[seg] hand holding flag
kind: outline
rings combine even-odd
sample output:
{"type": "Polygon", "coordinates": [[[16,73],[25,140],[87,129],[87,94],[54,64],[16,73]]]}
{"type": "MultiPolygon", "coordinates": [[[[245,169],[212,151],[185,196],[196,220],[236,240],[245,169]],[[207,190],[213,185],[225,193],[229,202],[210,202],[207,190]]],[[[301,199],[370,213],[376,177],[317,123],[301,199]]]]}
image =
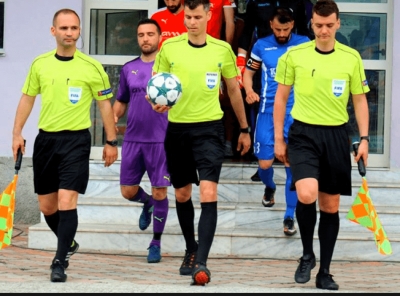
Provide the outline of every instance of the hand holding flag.
{"type": "Polygon", "coordinates": [[[14,214],[15,208],[15,192],[18,179],[18,172],[21,166],[22,158],[22,153],[21,148],[18,150],[17,159],[15,165],[15,170],[14,179],[0,195],[0,249],[6,248],[11,245],[11,241],[13,229],[14,214]]]}
{"type": "MultiPolygon", "coordinates": [[[[385,231],[379,219],[375,208],[372,202],[369,192],[367,181],[365,176],[366,172],[365,166],[362,158],[360,158],[358,162],[358,168],[359,172],[362,177],[362,184],[356,197],[347,215],[347,219],[348,219],[365,227],[374,233],[374,237],[379,253],[383,255],[387,255],[392,254],[392,250],[391,245],[388,239],[385,231]]],[[[353,147],[354,152],[357,156],[359,142],[354,142],[353,147]]]]}

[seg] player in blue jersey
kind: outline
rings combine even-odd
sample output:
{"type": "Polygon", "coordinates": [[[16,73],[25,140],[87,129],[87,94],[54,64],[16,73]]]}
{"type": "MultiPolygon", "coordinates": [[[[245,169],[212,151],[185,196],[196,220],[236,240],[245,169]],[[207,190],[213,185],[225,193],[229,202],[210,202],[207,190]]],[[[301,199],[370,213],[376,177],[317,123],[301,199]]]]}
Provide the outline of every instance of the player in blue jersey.
{"type": "MultiPolygon", "coordinates": [[[[254,45],[244,73],[244,78],[243,82],[246,93],[246,99],[247,103],[252,104],[259,102],[259,110],[256,123],[256,127],[254,139],[254,153],[258,160],[259,164],[258,173],[262,181],[266,185],[262,203],[265,207],[271,207],[275,204],[274,197],[276,185],[273,179],[274,171],[272,165],[275,159],[274,150],[274,134],[273,115],[274,99],[278,84],[274,79],[278,58],[290,48],[296,45],[309,41],[308,37],[299,35],[292,33],[294,22],[293,14],[290,8],[276,7],[270,19],[270,24],[273,34],[259,39],[254,45]],[[253,89],[253,77],[258,70],[262,71],[261,83],[262,85],[260,95],[253,89]]],[[[284,233],[289,236],[293,235],[297,232],[294,223],[294,214],[297,202],[297,196],[296,191],[291,191],[290,188],[292,177],[289,165],[285,162],[286,180],[285,192],[286,198],[286,211],[284,217],[284,233]]],[[[286,110],[285,127],[285,139],[287,142],[287,135],[289,128],[293,121],[290,112],[294,103],[293,88],[288,101],[286,110]]]]}
{"type": "Polygon", "coordinates": [[[120,178],[120,187],[122,196],[129,201],[143,203],[143,209],[139,219],[139,228],[143,230],[147,229],[153,219],[153,237],[148,248],[149,252],[147,259],[148,263],[158,263],[162,259],[161,252],[161,239],[166,223],[169,207],[167,195],[167,188],[170,184],[164,147],[164,142],[168,120],[166,114],[155,113],[145,98],[147,83],[151,77],[155,58],[158,52],[158,47],[161,41],[161,29],[157,21],[150,19],[144,19],[139,21],[137,29],[137,40],[141,50],[141,55],[135,59],[126,63],[121,69],[118,93],[113,107],[116,124],[123,115],[127,113],[127,121],[122,148],[120,178]],[[140,184],[146,171],[151,183],[151,195],[147,194],[140,184]]]}

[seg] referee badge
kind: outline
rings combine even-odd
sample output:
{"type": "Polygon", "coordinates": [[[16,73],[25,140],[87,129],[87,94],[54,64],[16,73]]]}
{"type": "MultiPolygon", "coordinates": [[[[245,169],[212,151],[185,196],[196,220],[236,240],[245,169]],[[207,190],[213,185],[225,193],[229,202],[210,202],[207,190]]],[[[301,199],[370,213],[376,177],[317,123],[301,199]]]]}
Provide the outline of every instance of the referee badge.
{"type": "Polygon", "coordinates": [[[337,97],[339,97],[345,92],[346,86],[346,80],[338,80],[334,79],[332,82],[332,90],[333,94],[337,97]]]}
{"type": "Polygon", "coordinates": [[[218,73],[214,72],[210,72],[206,73],[206,84],[209,89],[213,89],[218,83],[218,73]]]}
{"type": "Polygon", "coordinates": [[[82,88],[78,87],[69,87],[69,99],[72,104],[74,104],[78,103],[81,98],[82,94],[82,88]]]}

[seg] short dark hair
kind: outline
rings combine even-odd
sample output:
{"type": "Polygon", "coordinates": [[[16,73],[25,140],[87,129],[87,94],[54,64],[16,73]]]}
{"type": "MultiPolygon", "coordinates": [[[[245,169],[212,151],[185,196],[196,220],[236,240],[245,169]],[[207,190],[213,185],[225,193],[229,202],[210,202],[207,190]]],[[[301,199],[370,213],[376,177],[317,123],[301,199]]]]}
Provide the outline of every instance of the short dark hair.
{"type": "Polygon", "coordinates": [[[146,24],[151,24],[155,25],[159,34],[161,35],[161,28],[157,21],[153,19],[146,18],[141,20],[138,23],[137,28],[139,28],[139,26],[146,24]]]}
{"type": "Polygon", "coordinates": [[[335,1],[331,0],[318,0],[312,9],[312,14],[316,14],[323,17],[327,17],[334,13],[335,13],[338,20],[339,16],[339,10],[337,5],[335,1]]]}
{"type": "Polygon", "coordinates": [[[292,9],[287,7],[276,7],[273,12],[270,18],[270,21],[273,21],[276,17],[280,24],[285,24],[289,22],[294,21],[294,18],[292,9]]]}
{"type": "Polygon", "coordinates": [[[54,14],[53,19],[53,26],[55,26],[56,21],[57,17],[61,14],[72,14],[76,15],[77,19],[78,17],[79,23],[80,25],[80,18],[79,16],[74,10],[66,8],[64,8],[59,10],[54,14]]]}
{"type": "Polygon", "coordinates": [[[184,0],[184,6],[190,8],[188,9],[192,10],[196,9],[199,5],[203,5],[204,9],[207,11],[211,10],[210,9],[210,1],[208,0],[184,0]]]}

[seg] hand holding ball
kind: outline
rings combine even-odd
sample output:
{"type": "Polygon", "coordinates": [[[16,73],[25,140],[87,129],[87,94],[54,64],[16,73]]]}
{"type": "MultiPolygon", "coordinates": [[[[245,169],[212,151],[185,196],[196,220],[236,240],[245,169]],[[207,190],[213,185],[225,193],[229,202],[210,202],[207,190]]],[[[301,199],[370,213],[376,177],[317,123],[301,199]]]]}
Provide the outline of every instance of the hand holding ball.
{"type": "Polygon", "coordinates": [[[181,83],[179,79],[176,75],[169,73],[158,73],[150,78],[147,85],[147,93],[148,97],[152,103],[171,107],[175,105],[178,101],[182,94],[182,87],[181,83]]]}

